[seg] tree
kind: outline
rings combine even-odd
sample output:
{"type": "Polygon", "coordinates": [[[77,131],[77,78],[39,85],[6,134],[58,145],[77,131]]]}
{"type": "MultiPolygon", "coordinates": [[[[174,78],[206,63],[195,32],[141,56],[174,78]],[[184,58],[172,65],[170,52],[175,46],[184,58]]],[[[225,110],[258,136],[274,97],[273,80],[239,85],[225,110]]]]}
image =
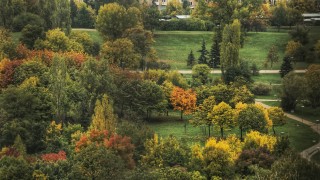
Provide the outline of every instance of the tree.
{"type": "Polygon", "coordinates": [[[31,25],[40,27],[44,27],[44,20],[39,16],[35,14],[29,13],[23,13],[21,14],[20,14],[13,19],[13,23],[12,28],[14,32],[19,32],[27,25],[31,25]]]}
{"type": "Polygon", "coordinates": [[[101,130],[106,130],[109,132],[114,133],[116,128],[116,118],[113,112],[113,108],[111,103],[109,101],[109,97],[105,94],[104,94],[101,100],[101,101],[98,99],[95,106],[94,113],[91,123],[89,127],[90,130],[98,130],[103,131],[101,130]]]}
{"type": "Polygon", "coordinates": [[[110,4],[106,4],[99,9],[99,11],[96,22],[96,27],[99,32],[107,39],[112,40],[114,40],[121,37],[123,33],[127,29],[135,27],[141,21],[140,16],[140,11],[133,7],[127,10],[122,6],[116,3],[108,3],[110,4]],[[130,19],[130,21],[127,20],[130,19]]]}
{"type": "Polygon", "coordinates": [[[291,58],[294,63],[301,61],[304,61],[306,56],[306,52],[305,49],[299,41],[297,42],[293,41],[289,41],[286,47],[285,55],[291,58]]]}
{"type": "Polygon", "coordinates": [[[73,51],[82,52],[83,50],[83,46],[79,43],[76,42],[69,39],[64,32],[60,31],[62,30],[58,28],[57,29],[53,29],[46,32],[46,36],[45,40],[39,40],[41,39],[36,40],[34,45],[35,49],[46,49],[51,50],[55,52],[59,52],[60,51],[64,52],[69,51],[73,51]]]}
{"type": "Polygon", "coordinates": [[[306,27],[307,26],[301,25],[297,25],[293,30],[289,32],[289,33],[294,41],[298,41],[304,45],[308,43],[309,42],[308,35],[309,32],[311,30],[306,27]]]}
{"type": "Polygon", "coordinates": [[[215,97],[213,96],[211,96],[209,97],[203,101],[203,103],[198,106],[193,114],[193,117],[191,121],[189,122],[195,126],[207,125],[209,134],[208,132],[209,137],[211,136],[210,132],[211,130],[211,126],[215,125],[214,124],[212,120],[209,116],[209,114],[213,108],[216,104],[215,97]]]}
{"type": "Polygon", "coordinates": [[[203,39],[202,43],[201,50],[197,51],[201,53],[199,58],[198,59],[198,64],[208,64],[207,60],[208,58],[207,59],[208,50],[207,52],[206,47],[204,39],[203,39]]]}
{"type": "Polygon", "coordinates": [[[255,102],[254,97],[254,96],[251,92],[247,87],[248,86],[244,85],[239,87],[232,86],[230,87],[234,89],[233,96],[230,102],[230,103],[233,107],[238,103],[240,102],[245,103],[251,104],[255,102]]]}
{"type": "Polygon", "coordinates": [[[282,78],[286,76],[287,74],[293,70],[292,64],[291,62],[291,58],[287,56],[286,55],[283,59],[283,63],[281,64],[280,71],[280,75],[282,78]]]}
{"type": "Polygon", "coordinates": [[[244,107],[241,107],[242,104],[237,104],[236,110],[237,108],[237,113],[236,117],[237,123],[240,129],[240,139],[243,140],[242,135],[243,131],[255,130],[260,132],[264,131],[267,125],[267,121],[263,112],[263,111],[254,105],[255,104],[244,105],[244,107]]]}
{"type": "Polygon", "coordinates": [[[76,14],[73,18],[72,25],[73,23],[73,27],[84,28],[94,28],[95,20],[95,15],[94,10],[90,7],[89,7],[84,3],[80,3],[79,7],[76,12],[76,14]]]}
{"type": "Polygon", "coordinates": [[[148,68],[148,56],[150,57],[154,51],[155,50],[151,47],[154,41],[153,37],[152,32],[145,30],[141,26],[137,26],[139,27],[131,28],[126,30],[123,36],[127,38],[132,41],[133,45],[134,45],[134,49],[137,54],[139,54],[140,62],[139,61],[141,70],[146,70],[144,69],[148,68]]]}
{"type": "Polygon", "coordinates": [[[309,66],[305,75],[306,82],[307,88],[307,98],[310,102],[312,107],[315,108],[320,106],[320,86],[318,82],[320,77],[320,66],[315,64],[313,64],[309,66]]]}
{"type": "Polygon", "coordinates": [[[42,87],[38,87],[37,83],[26,83],[18,87],[14,87],[8,88],[1,93],[0,98],[1,114],[3,114],[0,120],[2,125],[0,128],[0,146],[5,146],[12,145],[17,135],[19,135],[25,144],[27,149],[27,153],[33,153],[41,151],[45,149],[45,139],[46,129],[52,117],[51,112],[52,114],[51,99],[48,90],[42,87]]]}
{"type": "Polygon", "coordinates": [[[213,44],[212,44],[209,56],[209,63],[208,61],[209,67],[213,68],[217,68],[220,64],[220,44],[222,40],[222,32],[220,27],[215,29],[215,33],[213,37],[213,44]]]}
{"type": "Polygon", "coordinates": [[[1,179],[5,180],[16,179],[32,179],[32,167],[24,159],[7,156],[6,156],[0,159],[0,175],[1,179]]]}
{"type": "Polygon", "coordinates": [[[286,12],[287,8],[285,6],[284,2],[280,2],[273,10],[272,14],[273,16],[271,18],[271,22],[278,27],[278,31],[280,31],[280,27],[284,25],[286,25],[287,19],[287,10],[286,12]]]}
{"type": "Polygon", "coordinates": [[[230,127],[234,125],[234,114],[232,109],[231,106],[230,106],[224,102],[222,102],[217,105],[215,105],[211,111],[208,116],[210,117],[213,123],[213,124],[217,125],[220,129],[221,134],[221,138],[223,138],[223,129],[226,127],[230,127]]]}
{"type": "Polygon", "coordinates": [[[160,86],[155,83],[156,82],[148,81],[143,81],[139,89],[138,94],[136,98],[137,98],[135,103],[139,105],[142,111],[146,111],[148,121],[151,116],[152,110],[160,110],[165,108],[165,104],[168,102],[166,102],[164,93],[160,86]]]}
{"type": "MultiPolygon", "coordinates": [[[[181,112],[181,120],[183,120],[182,114],[190,114],[195,109],[196,103],[196,93],[194,93],[191,89],[187,90],[177,87],[174,87],[172,91],[170,100],[174,108],[174,110],[180,110],[181,112]]],[[[184,125],[185,131],[186,134],[186,129],[187,123],[186,120],[184,125]]]]}
{"type": "Polygon", "coordinates": [[[192,81],[193,86],[205,85],[206,84],[211,81],[210,80],[209,76],[210,72],[211,71],[209,66],[205,64],[198,64],[194,66],[193,65],[192,72],[192,77],[193,83],[192,81]]]}
{"type": "Polygon", "coordinates": [[[315,45],[315,50],[317,54],[317,57],[320,58],[320,41],[319,39],[315,45]]]}
{"type": "Polygon", "coordinates": [[[259,147],[268,149],[271,152],[273,152],[277,141],[277,138],[271,135],[261,133],[257,131],[252,131],[248,133],[247,134],[244,143],[244,149],[255,149],[259,148],[259,147]]]}
{"type": "Polygon", "coordinates": [[[301,99],[305,93],[305,87],[306,85],[305,78],[298,75],[293,72],[289,72],[286,76],[283,77],[282,91],[281,100],[281,107],[286,111],[294,110],[296,106],[297,102],[297,101],[301,99]]]}
{"type": "Polygon", "coordinates": [[[221,56],[221,67],[222,71],[231,67],[235,67],[239,66],[239,59],[240,39],[240,24],[239,20],[234,20],[232,24],[228,25],[225,26],[223,30],[222,40],[220,48],[221,56]]]}
{"type": "Polygon", "coordinates": [[[110,150],[103,146],[95,146],[93,144],[83,149],[75,155],[74,159],[72,163],[73,164],[72,169],[72,175],[77,179],[87,178],[90,179],[108,179],[106,180],[120,179],[124,178],[125,165],[123,160],[111,150],[110,150]]]}
{"type": "Polygon", "coordinates": [[[109,61],[109,63],[117,66],[123,68],[121,69],[129,68],[133,68],[138,66],[138,56],[134,50],[134,47],[133,42],[126,38],[121,38],[114,41],[107,41],[103,46],[101,51],[101,55],[109,61]]]}
{"type": "Polygon", "coordinates": [[[22,64],[18,67],[15,70],[13,78],[14,82],[14,84],[19,85],[25,81],[27,79],[33,77],[37,77],[40,85],[44,85],[47,83],[48,79],[46,73],[48,73],[48,67],[47,67],[42,63],[38,61],[34,61],[30,60],[32,61],[28,61],[22,64]]]}
{"type": "Polygon", "coordinates": [[[182,14],[183,12],[183,8],[181,2],[177,0],[171,0],[173,1],[169,1],[167,4],[166,10],[166,14],[169,15],[173,16],[175,15],[182,14]]]}
{"type": "Polygon", "coordinates": [[[272,46],[269,50],[267,57],[266,64],[269,63],[270,63],[270,67],[272,68],[273,67],[273,63],[274,63],[278,62],[279,58],[277,47],[274,45],[272,45],[272,46]]]}
{"type": "Polygon", "coordinates": [[[187,62],[187,66],[192,67],[196,64],[194,55],[192,50],[191,50],[188,56],[187,62]]]}
{"type": "Polygon", "coordinates": [[[156,5],[153,5],[149,7],[150,6],[146,5],[145,4],[144,9],[142,12],[143,20],[143,24],[145,28],[153,32],[159,25],[160,13],[156,5]]]}
{"type": "Polygon", "coordinates": [[[272,129],[273,129],[274,134],[276,134],[274,127],[277,126],[281,126],[285,124],[286,124],[286,117],[282,109],[278,107],[272,107],[268,109],[268,112],[269,116],[273,123],[272,129]]]}

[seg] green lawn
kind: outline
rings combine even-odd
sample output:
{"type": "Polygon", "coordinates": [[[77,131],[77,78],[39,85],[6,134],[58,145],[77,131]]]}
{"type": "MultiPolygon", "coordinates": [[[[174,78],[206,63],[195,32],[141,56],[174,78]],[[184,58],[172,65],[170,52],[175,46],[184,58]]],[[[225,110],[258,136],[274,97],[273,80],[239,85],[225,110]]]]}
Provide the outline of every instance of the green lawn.
{"type": "Polygon", "coordinates": [[[189,69],[186,65],[186,61],[189,53],[192,49],[196,59],[199,57],[200,53],[196,51],[201,49],[202,42],[203,38],[205,40],[207,49],[210,49],[212,42],[213,32],[203,31],[156,31],[154,38],[155,40],[154,47],[157,51],[160,60],[170,64],[172,69],[189,69]]]}
{"type": "MultiPolygon", "coordinates": [[[[190,144],[199,143],[203,144],[208,136],[205,132],[203,128],[198,127],[194,127],[190,124],[187,125],[187,133],[184,133],[184,122],[179,120],[179,113],[174,113],[172,117],[172,112],[169,117],[170,120],[166,120],[165,115],[160,118],[163,121],[151,122],[150,121],[149,126],[161,137],[166,137],[172,135],[184,141],[186,141],[190,144]]],[[[297,151],[301,151],[311,146],[319,140],[319,135],[313,131],[308,126],[293,120],[288,119],[287,124],[283,126],[279,127],[275,127],[276,134],[281,134],[282,131],[284,134],[289,136],[290,142],[292,147],[297,151]]],[[[225,129],[224,135],[235,134],[239,136],[239,128],[234,128],[232,129],[225,129]]],[[[212,133],[211,133],[213,137],[220,137],[220,130],[214,129],[212,133]]],[[[189,115],[186,119],[190,119],[189,115]]],[[[269,132],[272,133],[272,131],[269,132]]]]}
{"type": "MultiPolygon", "coordinates": [[[[317,123],[316,119],[317,120],[320,120],[320,109],[319,107],[315,109],[311,108],[312,107],[307,107],[300,104],[299,103],[296,107],[296,108],[295,112],[291,113],[292,114],[300,117],[304,119],[308,120],[312,122],[317,123]]],[[[320,123],[319,124],[320,126],[320,123]]]]}

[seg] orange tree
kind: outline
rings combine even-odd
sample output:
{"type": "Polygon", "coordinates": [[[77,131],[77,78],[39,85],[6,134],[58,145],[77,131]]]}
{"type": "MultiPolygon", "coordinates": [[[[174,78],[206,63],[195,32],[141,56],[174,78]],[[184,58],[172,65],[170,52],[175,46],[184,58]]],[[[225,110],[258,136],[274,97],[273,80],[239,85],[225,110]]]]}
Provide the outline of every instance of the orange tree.
{"type": "MultiPolygon", "coordinates": [[[[178,87],[174,87],[171,94],[170,101],[174,108],[174,110],[177,110],[181,111],[181,120],[183,120],[183,114],[191,114],[193,110],[194,110],[196,106],[196,102],[197,98],[196,97],[196,93],[191,90],[192,89],[186,90],[178,87]]],[[[185,133],[186,131],[186,120],[184,125],[185,129],[185,133]]]]}

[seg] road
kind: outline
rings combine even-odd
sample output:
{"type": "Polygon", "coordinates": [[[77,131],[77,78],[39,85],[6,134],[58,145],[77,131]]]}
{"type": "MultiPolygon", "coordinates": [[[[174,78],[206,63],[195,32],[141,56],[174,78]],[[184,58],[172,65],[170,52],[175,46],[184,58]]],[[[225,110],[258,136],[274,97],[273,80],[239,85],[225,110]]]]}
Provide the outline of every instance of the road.
{"type": "MultiPolygon", "coordinates": [[[[297,121],[307,125],[316,132],[320,135],[320,129],[316,123],[313,123],[307,120],[291,114],[285,113],[285,115],[289,118],[297,121]]],[[[312,156],[318,152],[320,151],[320,142],[318,142],[318,143],[306,149],[301,152],[300,153],[301,156],[306,159],[310,161],[312,156]]],[[[266,108],[270,108],[271,107],[265,104],[261,102],[263,101],[267,101],[269,100],[256,99],[256,103],[259,104],[260,104],[266,108]]],[[[275,100],[271,100],[269,101],[273,101],[275,100]]]]}
{"type": "MultiPolygon", "coordinates": [[[[278,74],[279,72],[279,70],[260,70],[259,73],[262,74],[278,74]]],[[[192,70],[178,70],[179,73],[184,74],[192,74],[192,70]]],[[[209,73],[214,74],[221,74],[221,70],[213,70],[209,73]]],[[[294,72],[299,73],[304,73],[307,71],[305,70],[294,70],[294,72]]]]}

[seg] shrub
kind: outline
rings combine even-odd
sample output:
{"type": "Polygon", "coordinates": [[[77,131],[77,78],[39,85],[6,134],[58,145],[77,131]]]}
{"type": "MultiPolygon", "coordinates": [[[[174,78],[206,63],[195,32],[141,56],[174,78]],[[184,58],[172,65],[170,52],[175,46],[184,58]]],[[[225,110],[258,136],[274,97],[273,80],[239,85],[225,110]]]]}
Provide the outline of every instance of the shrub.
{"type": "Polygon", "coordinates": [[[160,30],[169,31],[177,30],[194,31],[207,31],[212,30],[213,26],[213,24],[199,19],[191,18],[193,19],[173,19],[169,21],[161,21],[159,26],[160,30]]]}
{"type": "Polygon", "coordinates": [[[252,90],[253,94],[258,95],[269,95],[272,88],[270,85],[263,83],[255,83],[252,88],[252,90]]]}

